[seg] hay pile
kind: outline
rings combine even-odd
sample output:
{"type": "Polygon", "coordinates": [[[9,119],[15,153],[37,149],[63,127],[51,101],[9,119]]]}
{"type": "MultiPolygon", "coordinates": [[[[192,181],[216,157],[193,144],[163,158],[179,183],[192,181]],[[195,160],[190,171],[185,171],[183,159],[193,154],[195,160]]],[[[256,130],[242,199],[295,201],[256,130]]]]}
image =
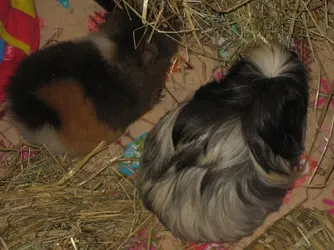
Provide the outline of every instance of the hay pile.
{"type": "MultiPolygon", "coordinates": [[[[183,40],[183,44],[189,52],[193,52],[199,55],[204,55],[212,57],[211,51],[215,52],[214,58],[220,61],[225,66],[227,67],[236,54],[240,53],[254,41],[262,41],[267,42],[272,40],[290,44],[292,37],[310,39],[309,43],[315,40],[320,40],[327,41],[334,44],[328,33],[332,32],[333,22],[332,17],[328,13],[327,1],[317,0],[228,0],[224,1],[218,0],[150,0],[144,2],[143,13],[136,13],[142,16],[144,23],[154,28],[157,32],[161,32],[161,27],[167,26],[171,29],[164,33],[176,32],[185,36],[183,40]],[[176,18],[184,24],[181,30],[175,31],[170,21],[176,18]],[[149,16],[147,9],[153,9],[152,13],[149,16]]],[[[124,3],[132,10],[138,7],[138,1],[134,0],[115,0],[124,3]]]]}
{"type": "MultiPolygon", "coordinates": [[[[2,149],[6,154],[1,165],[7,172],[0,176],[0,245],[5,249],[124,249],[130,237],[136,234],[153,217],[143,207],[138,198],[138,192],[131,180],[122,176],[118,171],[117,161],[126,159],[115,159],[109,156],[97,157],[93,170],[85,171],[87,164],[94,155],[106,147],[102,144],[92,154],[80,161],[75,162],[53,156],[47,149],[28,146],[12,149],[2,149]]],[[[228,67],[237,55],[254,42],[276,40],[290,45],[292,40],[297,38],[306,41],[312,51],[312,57],[319,67],[323,76],[324,72],[315,52],[316,44],[321,43],[332,48],[334,42],[331,37],[333,33],[333,18],[328,13],[328,6],[321,0],[154,0],[144,1],[143,13],[137,13],[143,17],[144,23],[154,28],[155,32],[162,32],[162,27],[170,27],[169,31],[163,31],[167,35],[175,31],[180,34],[186,53],[214,58],[221,67],[228,67]],[[182,30],[174,31],[172,23],[176,18],[183,23],[182,30]],[[153,10],[151,15],[145,14],[148,6],[153,10]]],[[[327,97],[325,106],[315,117],[319,129],[326,116],[330,101],[333,96],[333,87],[327,97]]],[[[308,150],[310,156],[315,149],[315,142],[326,135],[319,130],[311,138],[313,142],[308,150]]],[[[326,154],[333,129],[333,125],[326,136],[328,142],[318,161],[320,165],[326,154]]],[[[126,4],[129,11],[135,9],[133,2],[124,0],[114,0],[126,4]]],[[[314,92],[319,96],[319,88],[314,92]]]]}
{"type": "Polygon", "coordinates": [[[316,250],[333,249],[334,243],[334,219],[325,212],[298,207],[298,208],[292,211],[287,215],[279,220],[272,226],[266,229],[266,232],[262,235],[246,248],[246,250],[268,250],[272,249],[281,250],[304,250],[308,249],[316,250]]]}
{"type": "Polygon", "coordinates": [[[31,146],[26,146],[7,152],[1,165],[2,167],[6,166],[6,173],[0,177],[0,237],[2,249],[118,249],[124,247],[130,237],[137,233],[150,220],[151,215],[143,208],[134,185],[131,181],[122,177],[117,170],[116,163],[127,159],[105,157],[97,160],[88,172],[83,170],[89,159],[105,147],[102,143],[92,154],[81,160],[77,161],[62,160],[51,155],[48,150],[31,146]]]}

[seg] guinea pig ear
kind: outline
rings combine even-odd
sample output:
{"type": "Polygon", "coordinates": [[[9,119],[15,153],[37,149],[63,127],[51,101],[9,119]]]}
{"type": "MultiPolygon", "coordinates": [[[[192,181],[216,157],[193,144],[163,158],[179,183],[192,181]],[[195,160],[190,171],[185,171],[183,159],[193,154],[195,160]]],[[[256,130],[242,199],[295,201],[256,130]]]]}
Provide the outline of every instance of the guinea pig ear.
{"type": "Polygon", "coordinates": [[[94,2],[95,2],[99,5],[104,9],[107,11],[113,11],[116,5],[114,1],[112,0],[94,0],[94,2]]]}
{"type": "Polygon", "coordinates": [[[115,11],[110,11],[112,12],[106,12],[104,15],[104,20],[105,22],[108,21],[111,17],[112,19],[112,15],[113,16],[115,11]]]}
{"type": "Polygon", "coordinates": [[[146,66],[150,65],[154,63],[157,57],[159,52],[156,44],[154,43],[145,43],[145,45],[143,47],[141,55],[141,61],[144,66],[146,66]]]}

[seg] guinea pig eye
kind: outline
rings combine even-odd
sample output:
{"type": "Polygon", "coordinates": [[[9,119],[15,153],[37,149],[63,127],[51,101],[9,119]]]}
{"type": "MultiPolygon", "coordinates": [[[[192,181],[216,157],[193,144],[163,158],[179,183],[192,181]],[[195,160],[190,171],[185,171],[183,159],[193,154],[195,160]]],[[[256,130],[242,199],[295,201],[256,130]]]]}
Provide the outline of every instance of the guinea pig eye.
{"type": "Polygon", "coordinates": [[[107,11],[113,11],[113,10],[115,7],[115,2],[110,0],[93,0],[104,9],[107,11]]]}
{"type": "Polygon", "coordinates": [[[152,52],[148,51],[144,51],[141,57],[142,62],[144,65],[148,65],[153,63],[154,62],[154,58],[152,52]]]}
{"type": "Polygon", "coordinates": [[[155,60],[158,55],[158,50],[157,46],[153,43],[149,43],[151,44],[145,44],[141,57],[141,59],[142,63],[146,66],[154,63],[155,60]]]}
{"type": "Polygon", "coordinates": [[[112,12],[107,12],[102,16],[104,17],[104,21],[107,21],[110,17],[111,19],[112,13],[112,12]]]}

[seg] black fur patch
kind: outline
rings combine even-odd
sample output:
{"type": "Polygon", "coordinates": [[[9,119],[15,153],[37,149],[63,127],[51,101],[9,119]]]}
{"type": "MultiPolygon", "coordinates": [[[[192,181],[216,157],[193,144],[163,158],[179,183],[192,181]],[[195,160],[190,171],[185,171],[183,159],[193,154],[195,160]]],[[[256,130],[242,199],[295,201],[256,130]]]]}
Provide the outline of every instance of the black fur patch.
{"type": "Polygon", "coordinates": [[[20,64],[7,89],[7,97],[10,101],[12,105],[12,110],[21,121],[28,127],[34,129],[38,129],[46,123],[50,124],[57,128],[60,126],[60,121],[55,111],[38,98],[37,92],[40,87],[54,81],[65,79],[72,79],[81,82],[85,93],[93,102],[97,109],[98,115],[101,120],[106,121],[115,128],[119,128],[122,122],[129,122],[124,115],[125,110],[121,110],[116,106],[110,106],[110,98],[116,103],[123,107],[128,107],[129,110],[135,108],[136,101],[131,89],[127,88],[126,84],[120,84],[128,81],[127,76],[120,73],[118,69],[104,60],[93,44],[86,42],[81,43],[65,42],[37,52],[28,57],[20,64]]]}

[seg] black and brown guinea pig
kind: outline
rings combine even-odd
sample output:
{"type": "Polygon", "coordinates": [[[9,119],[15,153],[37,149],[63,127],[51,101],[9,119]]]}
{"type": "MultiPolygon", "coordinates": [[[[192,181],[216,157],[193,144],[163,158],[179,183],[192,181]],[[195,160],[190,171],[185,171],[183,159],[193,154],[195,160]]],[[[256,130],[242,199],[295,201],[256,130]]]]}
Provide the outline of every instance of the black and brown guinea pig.
{"type": "Polygon", "coordinates": [[[295,54],[282,46],[273,44],[272,46],[262,45],[250,49],[234,63],[223,80],[210,82],[198,89],[192,98],[170,112],[159,121],[149,133],[145,141],[140,174],[140,191],[145,204],[175,236],[194,242],[233,242],[250,234],[263,223],[268,214],[279,209],[283,199],[295,179],[303,173],[299,167],[300,157],[304,150],[304,136],[306,125],[308,102],[308,74],[304,66],[295,54]]]}
{"type": "Polygon", "coordinates": [[[42,49],[30,55],[19,65],[6,90],[7,113],[12,123],[30,143],[46,145],[53,153],[61,154],[66,152],[70,155],[77,156],[88,153],[95,148],[100,141],[114,142],[124,132],[128,126],[152,108],[159,99],[162,90],[165,84],[164,79],[170,65],[172,56],[178,51],[178,41],[163,34],[155,33],[150,43],[145,42],[146,37],[151,34],[149,30],[145,33],[141,19],[132,12],[119,10],[107,14],[99,30],[76,40],[61,42],[55,45],[42,49]],[[139,44],[137,49],[135,44],[139,44]]]}

